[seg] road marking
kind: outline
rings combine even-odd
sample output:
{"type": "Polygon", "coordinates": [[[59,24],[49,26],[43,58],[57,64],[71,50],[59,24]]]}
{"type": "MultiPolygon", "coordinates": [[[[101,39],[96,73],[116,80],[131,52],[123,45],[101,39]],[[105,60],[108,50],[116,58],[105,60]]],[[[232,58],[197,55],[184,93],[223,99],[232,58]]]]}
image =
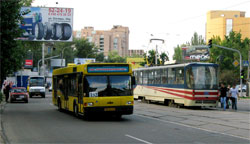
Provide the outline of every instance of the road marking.
{"type": "Polygon", "coordinates": [[[230,136],[243,139],[248,140],[250,140],[250,138],[247,138],[235,135],[225,133],[221,132],[220,132],[209,130],[202,128],[192,126],[176,122],[175,122],[164,120],[159,119],[145,116],[136,114],[134,114],[134,115],[145,118],[156,120],[163,122],[168,123],[174,124],[187,127],[201,130],[213,133],[222,134],[228,136],[230,136]]]}
{"type": "Polygon", "coordinates": [[[147,144],[154,144],[147,141],[140,139],[130,135],[126,134],[125,136],[129,137],[136,140],[140,141],[147,144]]]}
{"type": "Polygon", "coordinates": [[[53,106],[52,102],[51,104],[50,102],[49,104],[53,106]]]}

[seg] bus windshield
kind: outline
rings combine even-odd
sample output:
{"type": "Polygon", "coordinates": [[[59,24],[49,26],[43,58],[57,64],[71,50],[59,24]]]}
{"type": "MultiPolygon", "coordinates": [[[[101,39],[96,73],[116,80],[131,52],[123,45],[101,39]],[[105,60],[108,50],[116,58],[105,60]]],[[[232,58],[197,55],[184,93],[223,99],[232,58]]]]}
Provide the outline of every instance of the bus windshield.
{"type": "Polygon", "coordinates": [[[43,77],[32,77],[31,79],[30,77],[29,86],[44,86],[44,84],[45,82],[43,77]]]}
{"type": "Polygon", "coordinates": [[[187,86],[188,88],[197,89],[201,89],[199,90],[206,89],[217,89],[218,87],[217,72],[217,68],[212,66],[195,66],[193,67],[189,67],[186,71],[186,80],[187,86]]]}
{"type": "Polygon", "coordinates": [[[113,75],[111,76],[86,76],[84,82],[85,80],[84,91],[86,92],[86,96],[89,97],[95,97],[114,96],[130,96],[132,95],[131,82],[131,77],[126,75],[113,75]]]}

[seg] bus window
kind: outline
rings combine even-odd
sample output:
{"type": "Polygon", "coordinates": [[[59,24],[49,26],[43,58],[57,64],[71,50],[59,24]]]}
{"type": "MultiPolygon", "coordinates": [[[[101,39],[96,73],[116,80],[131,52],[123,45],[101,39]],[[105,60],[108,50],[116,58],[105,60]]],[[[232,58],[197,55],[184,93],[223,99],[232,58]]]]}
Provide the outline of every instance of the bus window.
{"type": "Polygon", "coordinates": [[[112,90],[112,96],[128,96],[132,95],[131,86],[131,80],[130,76],[109,76],[109,79],[112,90]]]}
{"type": "Polygon", "coordinates": [[[173,68],[169,68],[168,71],[168,84],[174,84],[175,82],[175,69],[173,68]]]}

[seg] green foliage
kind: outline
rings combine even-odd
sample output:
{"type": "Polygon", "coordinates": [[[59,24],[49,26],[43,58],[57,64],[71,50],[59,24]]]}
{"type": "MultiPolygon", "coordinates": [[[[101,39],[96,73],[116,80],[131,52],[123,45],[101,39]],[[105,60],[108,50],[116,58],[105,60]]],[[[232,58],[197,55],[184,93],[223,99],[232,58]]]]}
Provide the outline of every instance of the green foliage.
{"type": "Polygon", "coordinates": [[[105,60],[105,62],[112,63],[126,63],[126,58],[124,58],[120,56],[119,55],[117,51],[111,51],[110,53],[109,51],[108,57],[109,58],[105,60]]]}
{"type": "Polygon", "coordinates": [[[22,31],[19,28],[19,27],[18,23],[21,18],[19,11],[22,5],[19,2],[21,1],[13,0],[2,0],[1,3],[0,7],[1,11],[1,15],[0,19],[1,23],[0,25],[1,29],[0,35],[1,39],[1,51],[0,55],[1,79],[1,83],[2,83],[6,76],[21,68],[22,60],[22,54],[23,54],[22,50],[20,46],[20,42],[15,40],[14,39],[20,36],[22,31]]]}
{"type": "Polygon", "coordinates": [[[178,44],[177,47],[174,48],[174,51],[173,60],[180,61],[182,61],[182,49],[178,44]]]}
{"type": "Polygon", "coordinates": [[[160,54],[161,65],[164,65],[165,62],[170,60],[169,59],[169,58],[165,52],[164,52],[160,54]]]}
{"type": "MultiPolygon", "coordinates": [[[[235,60],[239,60],[237,61],[240,62],[239,54],[236,52],[235,52],[228,50],[223,49],[216,47],[212,47],[210,51],[210,62],[214,63],[218,63],[220,66],[220,72],[221,74],[220,81],[228,81],[228,79],[232,79],[238,81],[240,73],[239,66],[238,67],[234,67],[234,65],[232,64],[235,60]],[[222,56],[225,58],[220,61],[217,59],[221,56],[222,56]],[[225,71],[229,71],[229,74],[226,75],[225,71]]],[[[242,39],[240,33],[232,32],[228,35],[230,36],[225,36],[225,38],[226,39],[222,40],[218,37],[214,37],[212,38],[213,44],[215,44],[223,46],[230,48],[236,49],[240,51],[242,56],[242,60],[246,60],[248,59],[248,55],[250,40],[249,38],[242,39]]]]}
{"type": "Polygon", "coordinates": [[[201,34],[200,37],[196,31],[191,39],[191,45],[205,45],[205,41],[203,37],[202,36],[201,34]]]}
{"type": "Polygon", "coordinates": [[[95,58],[96,52],[97,54],[98,49],[93,43],[89,43],[87,39],[76,39],[75,38],[74,43],[76,49],[75,56],[79,58],[95,58]]]}

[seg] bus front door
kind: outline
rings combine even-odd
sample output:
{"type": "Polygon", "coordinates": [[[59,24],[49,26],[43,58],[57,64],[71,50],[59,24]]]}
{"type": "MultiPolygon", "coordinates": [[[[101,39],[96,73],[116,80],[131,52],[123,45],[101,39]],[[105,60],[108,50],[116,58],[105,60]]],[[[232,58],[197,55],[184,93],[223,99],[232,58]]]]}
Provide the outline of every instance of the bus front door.
{"type": "Polygon", "coordinates": [[[79,112],[82,113],[83,113],[83,107],[82,109],[83,105],[83,78],[82,73],[81,73],[77,75],[78,81],[77,95],[78,99],[79,112]]]}

